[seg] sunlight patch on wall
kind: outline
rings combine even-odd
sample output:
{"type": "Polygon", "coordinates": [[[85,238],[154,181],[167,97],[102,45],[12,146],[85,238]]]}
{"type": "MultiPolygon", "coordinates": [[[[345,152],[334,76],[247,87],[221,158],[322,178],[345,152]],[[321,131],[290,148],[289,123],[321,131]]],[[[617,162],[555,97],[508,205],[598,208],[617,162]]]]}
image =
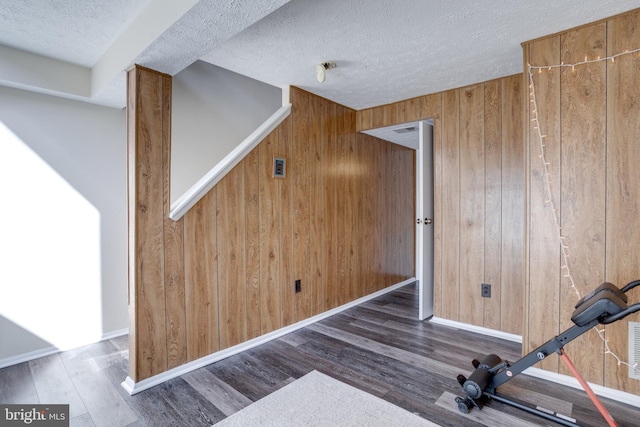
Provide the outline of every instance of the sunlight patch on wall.
{"type": "Polygon", "coordinates": [[[100,216],[98,210],[0,121],[0,198],[2,205],[0,212],[0,269],[2,276],[0,283],[0,314],[25,329],[63,350],[94,342],[100,339],[102,322],[101,303],[100,216]]]}

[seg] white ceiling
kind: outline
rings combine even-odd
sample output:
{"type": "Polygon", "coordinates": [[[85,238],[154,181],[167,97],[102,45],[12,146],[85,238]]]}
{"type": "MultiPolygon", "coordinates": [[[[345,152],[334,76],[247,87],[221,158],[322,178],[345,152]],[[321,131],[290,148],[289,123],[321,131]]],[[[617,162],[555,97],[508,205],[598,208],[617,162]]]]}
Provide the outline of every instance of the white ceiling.
{"type": "Polygon", "coordinates": [[[200,59],[278,87],[294,85],[355,109],[379,105],[522,72],[522,42],[611,16],[640,6],[640,0],[519,0],[407,0],[385,1],[361,0],[60,0],[2,0],[0,7],[0,84],[122,108],[125,104],[125,69],[136,63],[173,75],[200,59]],[[335,61],[338,68],[327,71],[327,80],[320,84],[315,78],[315,66],[322,61],[335,61]]]}

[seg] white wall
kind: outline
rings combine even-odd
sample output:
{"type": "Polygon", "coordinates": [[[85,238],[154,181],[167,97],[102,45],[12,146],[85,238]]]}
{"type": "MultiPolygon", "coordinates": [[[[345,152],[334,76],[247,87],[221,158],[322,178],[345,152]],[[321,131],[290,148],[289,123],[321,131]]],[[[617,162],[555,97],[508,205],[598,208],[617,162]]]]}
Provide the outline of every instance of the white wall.
{"type": "Polygon", "coordinates": [[[229,71],[202,61],[199,60],[173,77],[172,121],[171,201],[174,202],[277,110],[282,106],[282,91],[278,88],[229,71]]]}
{"type": "Polygon", "coordinates": [[[59,348],[69,348],[98,340],[105,335],[121,333],[128,327],[127,292],[126,153],[126,130],[125,111],[4,87],[0,87],[0,364],[18,360],[26,354],[32,356],[59,348]]]}

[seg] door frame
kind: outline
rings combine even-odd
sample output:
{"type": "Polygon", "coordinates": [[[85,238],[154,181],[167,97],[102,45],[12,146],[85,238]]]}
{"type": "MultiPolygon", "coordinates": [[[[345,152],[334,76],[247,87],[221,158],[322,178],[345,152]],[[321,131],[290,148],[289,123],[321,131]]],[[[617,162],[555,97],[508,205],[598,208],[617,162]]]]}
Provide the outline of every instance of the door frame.
{"type": "Polygon", "coordinates": [[[434,209],[433,204],[434,185],[433,176],[433,124],[426,120],[419,121],[419,143],[416,152],[416,248],[415,253],[416,277],[419,287],[419,320],[424,320],[433,316],[434,303],[433,248],[434,243],[433,224],[425,224],[425,218],[433,218],[434,209]],[[425,173],[431,174],[430,205],[425,198],[425,173]],[[424,226],[432,229],[430,242],[426,241],[424,226]],[[425,264],[424,259],[430,254],[430,263],[425,264]],[[429,164],[425,165],[425,155],[428,155],[429,164]]]}

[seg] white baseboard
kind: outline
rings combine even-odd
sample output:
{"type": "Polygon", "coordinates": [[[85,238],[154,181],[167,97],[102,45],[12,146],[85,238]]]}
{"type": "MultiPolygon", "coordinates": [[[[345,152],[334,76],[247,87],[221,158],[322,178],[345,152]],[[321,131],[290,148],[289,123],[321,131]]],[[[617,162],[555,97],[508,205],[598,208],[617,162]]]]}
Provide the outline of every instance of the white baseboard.
{"type": "MultiPolygon", "coordinates": [[[[2,359],[0,359],[0,369],[10,366],[26,362],[61,352],[60,348],[53,346],[44,348],[2,359]]],[[[107,340],[128,334],[128,328],[118,330],[105,333],[103,333],[98,341],[85,343],[85,345],[93,344],[93,343],[107,340]]]]}
{"type": "MultiPolygon", "coordinates": [[[[559,384],[582,390],[583,390],[577,379],[571,376],[561,374],[533,367],[529,367],[521,373],[531,376],[550,381],[559,384]]],[[[640,399],[637,395],[625,392],[595,384],[588,383],[591,388],[596,395],[614,400],[629,405],[640,408],[640,399]]]]}
{"type": "Polygon", "coordinates": [[[496,330],[478,326],[442,318],[433,317],[428,321],[434,323],[469,331],[502,339],[518,343],[522,343],[522,337],[519,335],[508,333],[496,330]]]}
{"type": "Polygon", "coordinates": [[[131,377],[127,377],[121,385],[131,396],[135,394],[187,373],[257,346],[314,323],[362,303],[380,296],[409,284],[415,282],[416,278],[409,279],[343,305],[296,323],[226,349],[217,352],[193,361],[146,379],[136,382],[131,377]]]}
{"type": "MultiPolygon", "coordinates": [[[[455,321],[433,317],[430,322],[474,332],[515,342],[522,343],[522,337],[517,335],[455,321]]],[[[571,376],[561,374],[533,367],[529,367],[521,373],[531,376],[550,381],[559,384],[582,390],[582,388],[577,379],[571,376]]],[[[607,398],[636,407],[640,407],[640,400],[637,395],[625,392],[595,384],[589,383],[594,393],[599,396],[607,398]]]]}
{"type": "Polygon", "coordinates": [[[58,348],[54,346],[49,347],[17,355],[2,359],[0,359],[0,369],[11,366],[26,362],[43,357],[44,357],[61,352],[58,348]]]}
{"type": "Polygon", "coordinates": [[[128,328],[124,328],[122,329],[113,331],[105,333],[102,334],[101,337],[99,341],[104,341],[122,336],[126,335],[130,332],[128,328]]]}

